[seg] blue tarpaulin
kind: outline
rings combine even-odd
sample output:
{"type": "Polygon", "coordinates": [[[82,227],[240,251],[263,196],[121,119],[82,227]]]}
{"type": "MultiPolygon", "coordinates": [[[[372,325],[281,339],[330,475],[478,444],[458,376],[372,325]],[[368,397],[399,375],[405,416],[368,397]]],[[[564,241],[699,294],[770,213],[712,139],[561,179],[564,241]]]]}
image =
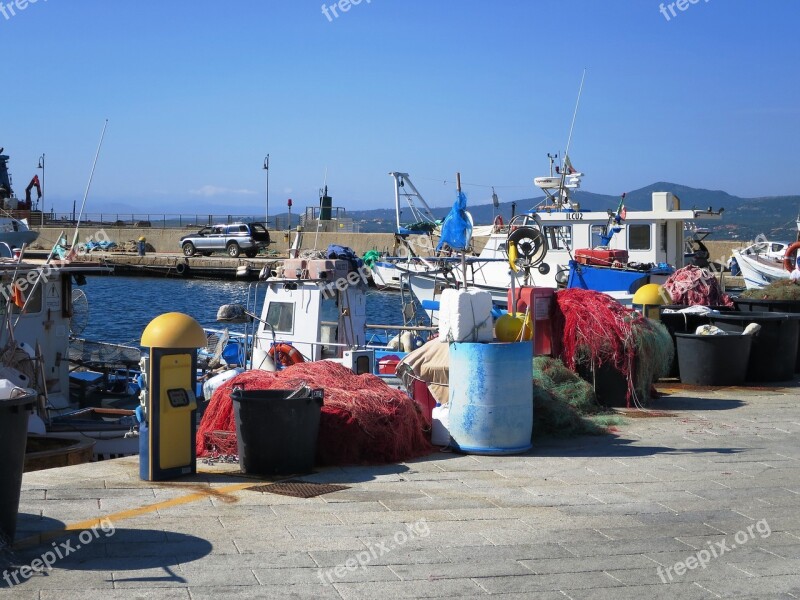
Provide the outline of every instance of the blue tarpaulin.
{"type": "Polygon", "coordinates": [[[442,230],[441,237],[436,249],[438,251],[446,244],[451,248],[455,250],[463,250],[467,249],[472,233],[472,224],[466,209],[467,203],[465,194],[462,192],[458,192],[458,196],[456,201],[442,224],[442,230]]]}

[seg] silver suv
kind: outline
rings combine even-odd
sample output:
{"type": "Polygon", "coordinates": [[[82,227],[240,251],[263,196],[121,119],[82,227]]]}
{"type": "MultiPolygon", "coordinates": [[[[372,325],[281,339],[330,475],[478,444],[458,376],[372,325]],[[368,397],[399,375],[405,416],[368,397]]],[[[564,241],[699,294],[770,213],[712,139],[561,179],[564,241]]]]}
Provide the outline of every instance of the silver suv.
{"type": "Polygon", "coordinates": [[[270,242],[270,236],[264,224],[260,223],[234,223],[204,227],[199,232],[185,236],[179,240],[184,256],[192,256],[198,252],[206,256],[217,251],[223,251],[233,258],[237,257],[243,252],[247,257],[252,258],[256,256],[261,248],[267,248],[270,242]]]}

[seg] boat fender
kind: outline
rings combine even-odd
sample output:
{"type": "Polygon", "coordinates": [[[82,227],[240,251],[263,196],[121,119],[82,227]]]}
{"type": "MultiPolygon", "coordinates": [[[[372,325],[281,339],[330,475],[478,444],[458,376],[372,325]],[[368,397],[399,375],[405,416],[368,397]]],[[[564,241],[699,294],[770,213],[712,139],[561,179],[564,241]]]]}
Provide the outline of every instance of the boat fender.
{"type": "Polygon", "coordinates": [[[23,342],[18,342],[17,347],[22,350],[32,359],[36,359],[36,354],[34,348],[29,343],[23,342]]]}
{"type": "Polygon", "coordinates": [[[502,230],[504,226],[504,222],[502,217],[501,215],[497,215],[494,220],[494,228],[495,232],[498,232],[502,230]]]}
{"type": "Polygon", "coordinates": [[[796,256],[797,252],[800,248],[800,242],[795,242],[788,247],[784,255],[784,259],[783,264],[785,271],[792,272],[795,268],[795,264],[793,264],[793,260],[797,261],[796,260],[796,256]]]}
{"type": "Polygon", "coordinates": [[[507,245],[508,251],[508,260],[511,270],[515,272],[519,270],[516,264],[517,257],[517,253],[516,242],[509,240],[507,245]]]}
{"type": "Polygon", "coordinates": [[[387,348],[391,350],[399,350],[400,346],[400,335],[396,335],[390,339],[387,345],[387,348]]]}
{"type": "Polygon", "coordinates": [[[31,413],[28,419],[28,426],[27,431],[29,434],[44,435],[46,434],[46,426],[44,421],[37,414],[31,413]]]}
{"type": "Polygon", "coordinates": [[[400,340],[400,351],[405,352],[410,352],[414,349],[413,346],[413,336],[410,331],[406,331],[401,334],[400,340]]]}
{"type": "Polygon", "coordinates": [[[276,351],[278,355],[278,361],[284,366],[290,366],[304,362],[304,359],[302,355],[295,347],[290,344],[284,343],[280,343],[270,348],[268,355],[274,360],[275,360],[276,351]]]}
{"type": "Polygon", "coordinates": [[[251,369],[273,372],[278,370],[272,357],[268,355],[266,350],[259,346],[253,349],[251,363],[251,369]]]}
{"type": "Polygon", "coordinates": [[[217,388],[240,373],[244,372],[244,368],[236,368],[225,371],[214,376],[207,380],[203,385],[203,397],[209,402],[217,388]]]}
{"type": "Polygon", "coordinates": [[[175,266],[176,273],[179,275],[184,276],[188,275],[189,269],[189,265],[186,263],[177,263],[175,266]]]}

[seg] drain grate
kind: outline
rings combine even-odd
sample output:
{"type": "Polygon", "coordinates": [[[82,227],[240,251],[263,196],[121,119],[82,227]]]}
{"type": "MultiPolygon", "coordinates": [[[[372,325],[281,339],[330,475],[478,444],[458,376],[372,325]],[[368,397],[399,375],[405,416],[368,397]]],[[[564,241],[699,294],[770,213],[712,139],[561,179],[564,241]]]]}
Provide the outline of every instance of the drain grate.
{"type": "Polygon", "coordinates": [[[638,410],[621,410],[616,412],[620,415],[629,418],[675,418],[680,415],[660,411],[638,410]]]}
{"type": "Polygon", "coordinates": [[[338,491],[349,489],[349,486],[333,484],[318,483],[295,480],[291,480],[278,483],[254,486],[247,489],[264,493],[270,493],[301,498],[311,498],[338,491]]]}

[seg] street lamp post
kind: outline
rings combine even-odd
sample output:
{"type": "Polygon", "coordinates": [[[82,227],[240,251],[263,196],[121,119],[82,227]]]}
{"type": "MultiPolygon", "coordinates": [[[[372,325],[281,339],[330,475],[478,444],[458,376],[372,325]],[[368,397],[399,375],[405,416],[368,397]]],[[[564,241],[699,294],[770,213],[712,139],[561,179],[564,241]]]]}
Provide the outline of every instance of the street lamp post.
{"type": "Polygon", "coordinates": [[[44,153],[40,156],[39,161],[38,168],[42,170],[42,175],[40,189],[41,187],[42,219],[42,223],[44,219],[45,209],[45,155],[44,153]]]}
{"type": "Polygon", "coordinates": [[[266,188],[264,192],[267,202],[265,221],[264,225],[269,229],[269,155],[268,153],[265,159],[264,157],[264,170],[266,173],[267,179],[266,188]]]}

